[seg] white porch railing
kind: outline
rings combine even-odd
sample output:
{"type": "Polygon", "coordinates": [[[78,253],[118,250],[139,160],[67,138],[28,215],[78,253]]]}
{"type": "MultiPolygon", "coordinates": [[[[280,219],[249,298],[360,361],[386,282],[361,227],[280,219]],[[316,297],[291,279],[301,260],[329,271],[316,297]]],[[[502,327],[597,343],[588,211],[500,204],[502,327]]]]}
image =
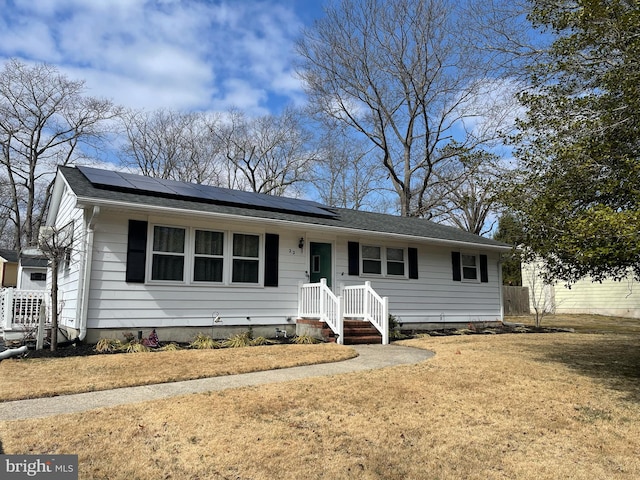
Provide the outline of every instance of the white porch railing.
{"type": "MultiPolygon", "coordinates": [[[[41,306],[45,306],[45,313],[47,313],[47,301],[48,295],[46,291],[40,290],[20,290],[12,288],[7,288],[0,291],[0,311],[1,319],[0,326],[4,331],[19,330],[26,330],[38,327],[41,306]]],[[[46,315],[47,320],[50,317],[46,315]]]]}
{"type": "Polygon", "coordinates": [[[344,317],[361,319],[372,323],[382,336],[382,344],[387,345],[389,341],[388,327],[389,323],[389,318],[388,298],[379,296],[368,281],[363,285],[341,287],[341,296],[335,296],[326,283],[326,279],[321,279],[321,283],[300,284],[299,291],[298,314],[299,318],[317,318],[327,323],[332,330],[338,337],[338,343],[343,343],[344,317]]]}
{"type": "Polygon", "coordinates": [[[326,279],[322,278],[320,283],[316,283],[300,284],[299,289],[298,314],[299,318],[318,318],[326,323],[337,336],[337,343],[343,344],[343,319],[341,298],[336,296],[327,285],[326,279]]]}
{"type": "Polygon", "coordinates": [[[380,297],[371,286],[371,284],[368,280],[364,285],[342,286],[342,295],[344,306],[344,316],[350,318],[361,318],[372,323],[382,336],[382,344],[385,345],[389,343],[389,318],[388,297],[380,297]]]}

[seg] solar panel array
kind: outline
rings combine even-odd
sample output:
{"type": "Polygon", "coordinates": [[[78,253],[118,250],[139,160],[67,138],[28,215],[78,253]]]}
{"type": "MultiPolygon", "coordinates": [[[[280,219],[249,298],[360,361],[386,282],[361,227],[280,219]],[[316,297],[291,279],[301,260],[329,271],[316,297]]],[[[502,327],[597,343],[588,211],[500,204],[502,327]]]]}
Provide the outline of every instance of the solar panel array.
{"type": "Polygon", "coordinates": [[[223,205],[238,206],[248,208],[292,213],[326,217],[337,217],[336,213],[320,203],[304,200],[228,189],[217,187],[156,178],[122,172],[106,170],[83,166],[77,168],[94,186],[118,190],[182,199],[193,199],[203,202],[223,205]]]}

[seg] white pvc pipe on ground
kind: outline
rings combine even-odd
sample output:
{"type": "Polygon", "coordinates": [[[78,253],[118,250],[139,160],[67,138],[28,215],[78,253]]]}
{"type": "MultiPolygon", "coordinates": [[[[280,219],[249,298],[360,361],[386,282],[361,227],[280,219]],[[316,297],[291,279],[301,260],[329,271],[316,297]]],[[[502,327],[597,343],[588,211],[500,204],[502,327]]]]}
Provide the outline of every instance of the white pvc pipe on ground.
{"type": "Polygon", "coordinates": [[[22,347],[12,349],[8,349],[1,352],[0,353],[0,360],[25,353],[28,349],[28,347],[26,346],[20,346],[22,347]]]}

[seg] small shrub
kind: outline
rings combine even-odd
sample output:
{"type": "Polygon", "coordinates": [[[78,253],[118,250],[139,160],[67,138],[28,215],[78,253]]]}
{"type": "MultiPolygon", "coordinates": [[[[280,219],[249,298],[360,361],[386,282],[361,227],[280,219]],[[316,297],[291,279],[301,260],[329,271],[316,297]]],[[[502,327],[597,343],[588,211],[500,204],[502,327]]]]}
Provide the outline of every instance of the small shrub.
{"type": "Polygon", "coordinates": [[[215,340],[210,336],[205,334],[199,333],[190,344],[190,347],[196,349],[211,349],[220,348],[221,344],[215,340]]]}
{"type": "Polygon", "coordinates": [[[274,342],[262,336],[259,336],[251,341],[251,345],[257,346],[273,344],[274,342]]]}
{"type": "Polygon", "coordinates": [[[137,341],[131,341],[123,346],[123,350],[127,352],[128,353],[138,353],[149,352],[150,348],[137,341]]]}
{"type": "Polygon", "coordinates": [[[130,343],[134,341],[135,337],[133,333],[129,332],[124,332],[123,334],[126,343],[130,343]]]}
{"type": "Polygon", "coordinates": [[[252,342],[250,332],[245,332],[243,333],[237,334],[231,337],[223,342],[223,346],[231,348],[239,348],[244,347],[251,346],[252,342]]]}
{"type": "Polygon", "coordinates": [[[313,344],[318,343],[321,341],[310,335],[306,334],[304,335],[296,336],[293,338],[293,342],[297,344],[313,344]]]}
{"type": "Polygon", "coordinates": [[[169,343],[159,348],[158,350],[163,351],[174,351],[181,350],[181,348],[178,344],[171,342],[173,343],[169,343]]]}
{"type": "Polygon", "coordinates": [[[103,353],[112,353],[118,351],[122,349],[122,342],[116,339],[103,338],[99,340],[94,348],[96,352],[103,353]]]}

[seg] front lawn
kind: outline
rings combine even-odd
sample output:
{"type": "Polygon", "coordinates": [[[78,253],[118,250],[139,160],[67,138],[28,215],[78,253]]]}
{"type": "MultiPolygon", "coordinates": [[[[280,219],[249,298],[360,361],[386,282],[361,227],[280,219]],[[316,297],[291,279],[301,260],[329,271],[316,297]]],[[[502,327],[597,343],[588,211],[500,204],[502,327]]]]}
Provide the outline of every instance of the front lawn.
{"type": "Polygon", "coordinates": [[[355,357],[357,353],[351,348],[334,344],[299,345],[289,344],[239,348],[108,354],[85,356],[71,356],[64,358],[38,358],[30,359],[10,358],[0,362],[0,401],[42,397],[140,385],[144,385],[260,371],[344,360],[355,357]]]}
{"type": "Polygon", "coordinates": [[[600,334],[558,333],[550,334],[478,335],[422,338],[405,341],[406,345],[434,350],[437,356],[420,364],[194,395],[48,418],[0,423],[0,437],[5,453],[78,453],[81,479],[89,479],[333,479],[640,479],[640,334],[600,334]]]}

